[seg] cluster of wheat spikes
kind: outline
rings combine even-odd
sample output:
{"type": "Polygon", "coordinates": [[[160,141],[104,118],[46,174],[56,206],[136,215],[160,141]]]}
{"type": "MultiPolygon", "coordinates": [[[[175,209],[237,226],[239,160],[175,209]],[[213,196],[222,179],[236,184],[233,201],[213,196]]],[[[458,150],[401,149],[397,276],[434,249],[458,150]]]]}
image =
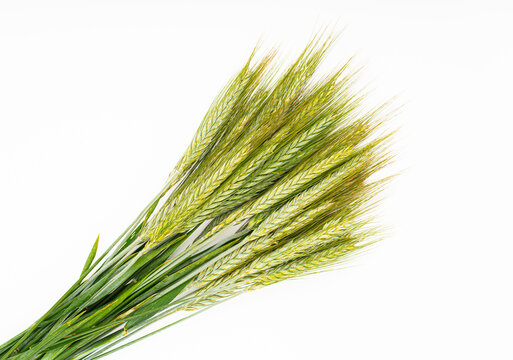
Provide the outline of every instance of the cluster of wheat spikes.
{"type": "MultiPolygon", "coordinates": [[[[372,210],[377,202],[376,195],[388,180],[374,175],[390,162],[389,145],[390,133],[381,128],[390,113],[383,105],[370,111],[362,108],[364,94],[354,90],[355,72],[346,64],[328,76],[317,76],[316,71],[334,40],[333,36],[322,35],[314,38],[294,63],[280,72],[274,60],[276,50],[259,57],[254,54],[214,101],[202,122],[189,147],[171,174],[163,189],[107,251],[96,259],[97,239],[78,280],[46,314],[26,330],[0,346],[0,360],[96,359],[127,345],[126,337],[170,314],[205,308],[245,291],[319,271],[340,263],[347,257],[376,240],[379,234],[374,223],[372,210]]],[[[143,335],[127,343],[140,340],[143,335]]]]}

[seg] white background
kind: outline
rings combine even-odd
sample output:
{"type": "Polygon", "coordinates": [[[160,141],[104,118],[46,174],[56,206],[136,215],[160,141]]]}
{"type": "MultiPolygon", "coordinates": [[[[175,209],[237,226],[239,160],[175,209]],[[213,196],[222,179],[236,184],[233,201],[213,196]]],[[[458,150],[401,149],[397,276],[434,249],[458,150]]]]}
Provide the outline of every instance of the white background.
{"type": "Polygon", "coordinates": [[[236,298],[113,356],[108,359],[436,359],[513,359],[512,220],[512,161],[513,7],[510,2],[476,1],[293,1],[61,1],[4,1],[0,2],[0,343],[21,330],[42,314],[77,277],[91,245],[99,232],[104,249],[156,192],[188,143],[214,95],[243,63],[260,37],[267,46],[281,44],[284,61],[297,53],[317,29],[327,25],[346,31],[329,56],[328,65],[339,64],[357,52],[357,64],[366,65],[364,80],[373,90],[371,104],[397,94],[404,107],[394,123],[402,127],[397,138],[398,170],[403,170],[382,207],[383,219],[390,227],[390,237],[344,270],[280,284],[236,298]]]}

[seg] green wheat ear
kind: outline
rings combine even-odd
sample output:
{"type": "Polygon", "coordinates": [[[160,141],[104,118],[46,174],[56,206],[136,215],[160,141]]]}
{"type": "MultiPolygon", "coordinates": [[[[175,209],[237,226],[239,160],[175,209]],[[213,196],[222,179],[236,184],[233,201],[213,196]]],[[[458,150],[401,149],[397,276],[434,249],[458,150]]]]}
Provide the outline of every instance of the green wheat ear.
{"type": "Polygon", "coordinates": [[[162,189],[127,229],[103,254],[96,259],[97,239],[78,280],[47,313],[27,329],[0,346],[0,360],[88,360],[97,359],[146,337],[141,336],[129,342],[125,340],[165,317],[178,312],[204,309],[241,293],[285,280],[332,269],[381,238],[381,229],[374,218],[381,191],[391,178],[379,174],[394,159],[389,149],[393,133],[385,126],[393,113],[388,103],[370,110],[366,104],[367,95],[356,87],[359,69],[353,69],[351,60],[327,75],[318,75],[318,69],[337,36],[320,34],[311,41],[292,64],[282,70],[275,59],[277,50],[262,54],[257,47],[240,70],[213,101],[191,142],[162,189]]]}

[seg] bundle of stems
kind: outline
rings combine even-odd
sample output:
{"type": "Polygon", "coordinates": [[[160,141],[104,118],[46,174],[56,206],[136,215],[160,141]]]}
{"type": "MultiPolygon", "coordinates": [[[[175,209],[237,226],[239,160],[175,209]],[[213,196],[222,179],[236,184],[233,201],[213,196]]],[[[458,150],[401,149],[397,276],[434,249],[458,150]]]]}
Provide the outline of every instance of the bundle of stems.
{"type": "Polygon", "coordinates": [[[390,132],[383,130],[383,124],[390,116],[387,105],[366,111],[362,104],[366,94],[354,90],[357,73],[346,63],[331,74],[320,76],[316,71],[336,37],[323,35],[315,37],[292,64],[280,72],[275,61],[275,49],[257,58],[256,51],[213,102],[187,150],[170,175],[163,188],[119,238],[100,256],[96,256],[98,238],[78,279],[48,312],[27,329],[0,346],[0,359],[25,360],[97,359],[149,335],[140,336],[141,330],[171,314],[182,318],[249,290],[328,269],[377,240],[380,232],[374,221],[374,209],[378,201],[376,196],[388,180],[375,174],[392,161],[389,149],[390,132]]]}

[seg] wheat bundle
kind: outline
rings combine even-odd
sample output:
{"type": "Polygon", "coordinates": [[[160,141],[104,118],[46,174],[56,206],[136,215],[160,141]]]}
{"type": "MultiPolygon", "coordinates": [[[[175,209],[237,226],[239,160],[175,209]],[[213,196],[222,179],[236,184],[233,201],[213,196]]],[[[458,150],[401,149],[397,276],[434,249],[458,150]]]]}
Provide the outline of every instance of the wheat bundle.
{"type": "Polygon", "coordinates": [[[255,52],[215,100],[200,125],[190,145],[159,193],[126,230],[101,256],[96,257],[97,239],[79,278],[48,312],[26,330],[0,346],[0,359],[31,360],[97,359],[145,337],[131,337],[149,325],[169,315],[204,309],[246,291],[329,268],[369,245],[379,237],[379,229],[374,225],[372,209],[377,205],[376,196],[387,180],[375,175],[392,160],[389,151],[390,134],[381,128],[390,115],[385,105],[369,111],[362,107],[363,93],[354,89],[356,74],[347,63],[328,76],[316,76],[316,71],[334,40],[333,36],[316,36],[292,65],[280,72],[274,59],[277,51],[271,51],[257,59],[255,52]]]}

